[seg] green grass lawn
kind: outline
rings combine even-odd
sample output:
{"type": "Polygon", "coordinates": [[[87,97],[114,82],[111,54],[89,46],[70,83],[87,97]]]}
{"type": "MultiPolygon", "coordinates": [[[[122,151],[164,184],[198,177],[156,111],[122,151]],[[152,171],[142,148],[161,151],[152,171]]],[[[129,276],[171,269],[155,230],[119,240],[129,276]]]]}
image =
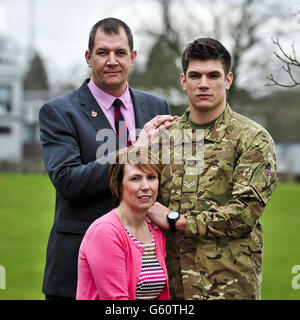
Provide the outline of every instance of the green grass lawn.
{"type": "Polygon", "coordinates": [[[54,189],[51,184],[49,178],[45,175],[0,175],[0,265],[4,266],[6,271],[6,290],[0,290],[0,300],[5,299],[44,299],[41,291],[46,248],[51,225],[53,220],[54,204],[54,189]]]}
{"type": "MultiPolygon", "coordinates": [[[[0,290],[0,300],[17,299],[45,299],[41,291],[47,242],[53,219],[55,191],[46,175],[8,175],[0,174],[0,265],[4,266],[6,271],[6,290],[0,290]]],[[[275,191],[262,219],[265,237],[262,299],[300,299],[300,290],[293,289],[291,283],[294,276],[291,272],[293,265],[300,265],[300,185],[292,184],[281,184],[275,191]]]]}
{"type": "Polygon", "coordinates": [[[264,231],[264,245],[263,274],[262,299],[284,299],[300,300],[300,289],[296,290],[292,288],[292,280],[295,275],[291,273],[293,265],[300,265],[300,184],[281,184],[275,191],[261,219],[264,231]]]}

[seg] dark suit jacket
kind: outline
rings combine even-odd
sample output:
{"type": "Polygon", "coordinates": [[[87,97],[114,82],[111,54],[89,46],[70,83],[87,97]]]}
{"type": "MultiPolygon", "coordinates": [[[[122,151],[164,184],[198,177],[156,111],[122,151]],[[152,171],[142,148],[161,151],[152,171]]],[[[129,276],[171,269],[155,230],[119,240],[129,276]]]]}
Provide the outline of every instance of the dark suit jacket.
{"type": "MultiPolygon", "coordinates": [[[[44,294],[69,297],[75,297],[77,282],[77,261],[79,247],[84,234],[91,223],[100,216],[108,212],[115,206],[109,189],[108,174],[109,164],[100,165],[96,159],[97,148],[104,142],[96,141],[97,132],[101,129],[111,127],[102,110],[92,95],[85,81],[80,88],[62,97],[53,100],[43,105],[40,111],[40,135],[42,152],[47,171],[56,191],[55,217],[48,244],[43,289],[44,294]],[[97,117],[92,116],[93,111],[97,112],[97,117]]],[[[130,89],[135,112],[136,128],[142,128],[144,124],[158,114],[170,114],[169,106],[165,100],[137,90],[130,89]]]]}

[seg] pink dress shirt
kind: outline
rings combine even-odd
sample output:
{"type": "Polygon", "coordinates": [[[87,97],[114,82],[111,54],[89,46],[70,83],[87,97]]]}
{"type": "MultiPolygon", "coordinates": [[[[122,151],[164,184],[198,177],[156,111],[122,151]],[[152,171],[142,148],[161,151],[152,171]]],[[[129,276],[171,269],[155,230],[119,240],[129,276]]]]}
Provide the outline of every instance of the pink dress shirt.
{"type": "MultiPolygon", "coordinates": [[[[76,300],[134,300],[137,285],[142,265],[142,256],[144,249],[133,241],[132,241],[117,214],[112,210],[92,223],[84,237],[79,251],[78,266],[78,278],[76,300]]],[[[156,300],[170,300],[169,291],[168,276],[165,261],[166,252],[165,245],[165,237],[162,231],[153,229],[151,224],[149,224],[151,231],[156,243],[156,257],[163,269],[167,279],[167,283],[159,296],[156,300]]]]}
{"type": "Polygon", "coordinates": [[[128,83],[126,89],[123,94],[119,97],[115,97],[107,93],[96,86],[92,79],[88,84],[89,89],[104,113],[110,124],[115,131],[115,123],[114,116],[115,112],[114,108],[112,104],[116,98],[120,99],[123,104],[121,111],[125,120],[131,140],[134,143],[136,139],[136,135],[135,118],[134,108],[130,93],[128,83]]]}

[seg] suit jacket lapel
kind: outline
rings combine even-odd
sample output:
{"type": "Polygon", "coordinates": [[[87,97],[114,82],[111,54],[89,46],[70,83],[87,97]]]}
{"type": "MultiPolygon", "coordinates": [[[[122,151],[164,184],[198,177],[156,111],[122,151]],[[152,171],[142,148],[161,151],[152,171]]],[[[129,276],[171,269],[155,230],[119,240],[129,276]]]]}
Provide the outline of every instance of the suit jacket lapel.
{"type": "Polygon", "coordinates": [[[113,129],[110,124],[106,117],[101,108],[87,86],[88,81],[87,79],[79,89],[80,101],[80,102],[83,107],[82,110],[85,115],[86,115],[93,125],[97,132],[100,130],[104,128],[109,128],[113,129]]]}
{"type": "Polygon", "coordinates": [[[132,99],[133,105],[134,106],[135,118],[136,129],[142,129],[145,123],[146,121],[147,123],[147,110],[143,97],[135,90],[131,88],[129,88],[132,99]]]}

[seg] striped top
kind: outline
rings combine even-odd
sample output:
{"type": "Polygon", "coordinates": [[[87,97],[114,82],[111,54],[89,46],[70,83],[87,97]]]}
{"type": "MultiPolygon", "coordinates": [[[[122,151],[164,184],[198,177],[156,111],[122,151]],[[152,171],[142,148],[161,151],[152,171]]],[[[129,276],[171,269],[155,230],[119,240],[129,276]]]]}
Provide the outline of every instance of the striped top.
{"type": "Polygon", "coordinates": [[[142,266],[141,271],[138,282],[136,288],[136,300],[154,300],[159,296],[166,284],[166,276],[155,255],[155,251],[156,245],[153,237],[151,243],[143,243],[136,239],[134,235],[127,229],[126,229],[130,237],[135,243],[144,248],[144,251],[142,257],[142,266]]]}

